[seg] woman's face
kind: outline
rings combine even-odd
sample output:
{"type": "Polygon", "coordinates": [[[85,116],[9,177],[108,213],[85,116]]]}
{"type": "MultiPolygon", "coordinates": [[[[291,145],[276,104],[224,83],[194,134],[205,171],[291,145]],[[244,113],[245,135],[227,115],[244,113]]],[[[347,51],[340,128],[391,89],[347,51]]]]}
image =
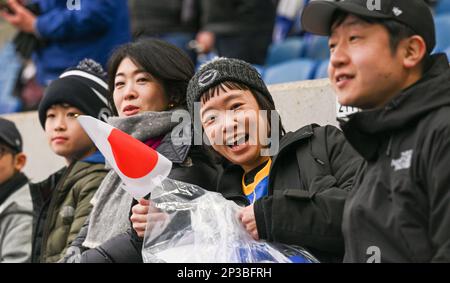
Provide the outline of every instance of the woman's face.
{"type": "Polygon", "coordinates": [[[159,112],[167,109],[169,103],[164,91],[163,85],[149,73],[145,71],[140,67],[135,65],[129,58],[125,58],[120,64],[117,70],[115,77],[113,96],[114,102],[120,117],[131,116],[142,112],[149,111],[159,112]]]}
{"type": "Polygon", "coordinates": [[[269,158],[260,154],[263,147],[261,141],[261,137],[267,137],[268,124],[267,123],[266,114],[260,111],[260,107],[250,90],[231,90],[227,89],[223,90],[219,88],[219,93],[210,98],[208,101],[201,103],[200,114],[203,128],[214,150],[234,164],[241,166],[247,172],[261,164],[269,158]]]}

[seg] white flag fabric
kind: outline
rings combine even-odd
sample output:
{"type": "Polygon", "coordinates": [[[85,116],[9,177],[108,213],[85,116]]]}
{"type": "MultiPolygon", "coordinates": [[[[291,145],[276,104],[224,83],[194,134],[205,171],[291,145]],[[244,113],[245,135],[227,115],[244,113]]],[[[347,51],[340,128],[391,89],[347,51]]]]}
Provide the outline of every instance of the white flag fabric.
{"type": "Polygon", "coordinates": [[[171,161],[140,141],[112,126],[90,116],[83,115],[78,117],[79,122],[98,149],[104,156],[106,160],[120,177],[125,185],[124,189],[128,191],[135,199],[139,199],[150,193],[155,186],[159,185],[161,181],[169,175],[172,167],[171,161]]]}

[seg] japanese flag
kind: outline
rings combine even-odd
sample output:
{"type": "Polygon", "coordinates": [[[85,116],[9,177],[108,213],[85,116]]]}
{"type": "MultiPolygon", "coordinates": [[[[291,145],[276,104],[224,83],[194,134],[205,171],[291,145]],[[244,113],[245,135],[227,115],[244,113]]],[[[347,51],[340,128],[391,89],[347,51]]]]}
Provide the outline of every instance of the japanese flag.
{"type": "Polygon", "coordinates": [[[82,115],[78,117],[79,122],[96,146],[104,156],[106,160],[120,177],[125,185],[124,188],[136,199],[142,198],[151,192],[154,187],[159,185],[161,181],[168,176],[171,170],[172,164],[168,159],[140,141],[108,124],[89,116],[82,115]]]}

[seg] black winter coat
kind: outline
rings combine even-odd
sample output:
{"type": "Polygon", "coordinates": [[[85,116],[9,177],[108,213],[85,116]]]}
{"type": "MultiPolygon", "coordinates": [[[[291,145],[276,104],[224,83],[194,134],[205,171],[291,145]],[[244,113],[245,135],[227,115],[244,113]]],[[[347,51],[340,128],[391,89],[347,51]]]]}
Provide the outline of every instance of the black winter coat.
{"type": "MultiPolygon", "coordinates": [[[[268,186],[269,195],[255,202],[254,209],[259,237],[271,241],[301,246],[310,250],[320,261],[331,262],[341,261],[344,253],[344,243],[341,230],[342,216],[345,200],[352,186],[356,172],[362,160],[346,141],[342,133],[336,128],[332,126],[320,127],[316,125],[308,125],[294,132],[288,133],[281,139],[279,152],[272,160],[268,186]]],[[[227,167],[219,183],[218,190],[224,197],[242,205],[249,205],[248,201],[242,191],[242,178],[244,171],[238,166],[227,167]]]]}
{"type": "Polygon", "coordinates": [[[439,54],[432,57],[432,63],[421,80],[403,91],[382,109],[360,112],[351,116],[347,122],[342,121],[342,128],[348,140],[366,161],[365,169],[360,172],[355,182],[355,188],[350,195],[345,208],[343,227],[346,247],[345,262],[420,262],[441,261],[450,262],[450,80],[449,63],[445,55],[439,54]]]}

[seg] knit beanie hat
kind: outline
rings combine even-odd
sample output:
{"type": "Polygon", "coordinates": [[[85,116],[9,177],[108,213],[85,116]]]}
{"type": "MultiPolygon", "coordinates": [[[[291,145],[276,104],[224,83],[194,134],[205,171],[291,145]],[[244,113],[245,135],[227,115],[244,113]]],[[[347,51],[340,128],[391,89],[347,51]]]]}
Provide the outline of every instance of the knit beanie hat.
{"type": "Polygon", "coordinates": [[[191,117],[194,117],[194,103],[199,101],[201,97],[207,90],[227,81],[241,83],[247,86],[252,90],[256,90],[265,97],[272,103],[274,103],[272,97],[267,88],[259,72],[250,64],[242,60],[227,58],[217,58],[201,66],[189,83],[187,91],[187,106],[191,117]]]}
{"type": "Polygon", "coordinates": [[[47,110],[52,106],[56,104],[67,104],[77,108],[85,114],[104,121],[112,115],[107,98],[109,94],[108,86],[106,82],[106,74],[100,64],[90,59],[85,59],[79,63],[77,67],[68,69],[61,74],[60,77],[52,82],[45,91],[44,97],[40,103],[38,111],[41,125],[45,128],[46,117],[47,110]]]}

